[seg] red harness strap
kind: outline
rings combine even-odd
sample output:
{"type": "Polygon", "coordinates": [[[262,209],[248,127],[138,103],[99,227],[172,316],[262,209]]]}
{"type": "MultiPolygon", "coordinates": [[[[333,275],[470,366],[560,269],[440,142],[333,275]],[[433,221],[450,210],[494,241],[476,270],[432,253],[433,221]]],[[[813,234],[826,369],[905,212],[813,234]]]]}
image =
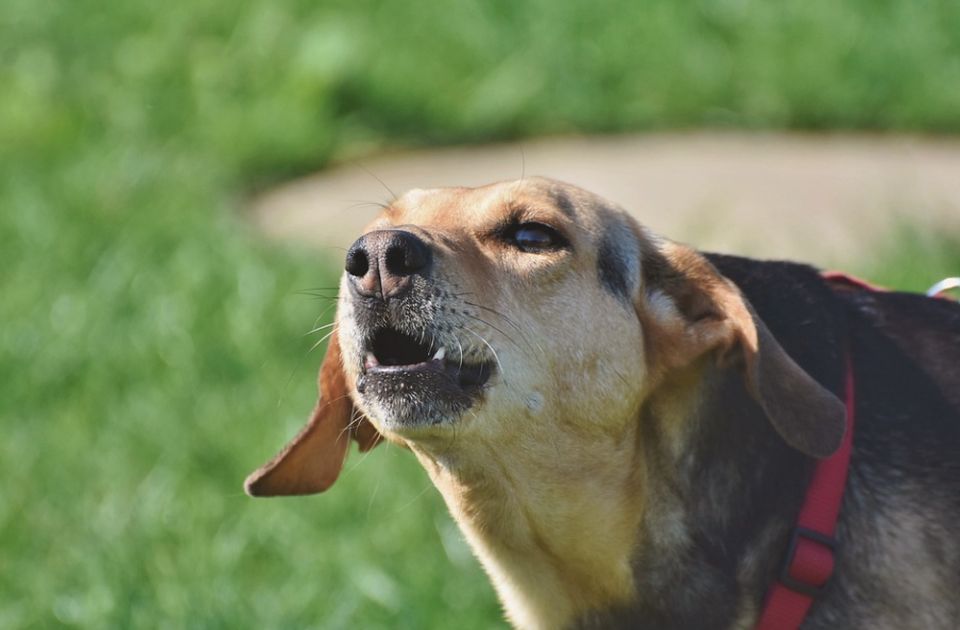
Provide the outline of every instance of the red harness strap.
{"type": "Polygon", "coordinates": [[[757,626],[758,630],[794,630],[802,624],[810,607],[829,579],[834,569],[835,529],[845,488],[851,451],[854,425],[855,387],[853,369],[850,357],[846,356],[845,400],[847,416],[847,427],[840,448],[831,456],[818,462],[799,514],[797,525],[793,531],[781,574],[768,593],[766,604],[757,626]]]}
{"type": "Polygon", "coordinates": [[[835,271],[825,271],[820,274],[822,278],[833,285],[846,285],[850,287],[862,289],[869,291],[882,292],[888,290],[883,287],[871,283],[855,276],[841,272],[835,271]]]}

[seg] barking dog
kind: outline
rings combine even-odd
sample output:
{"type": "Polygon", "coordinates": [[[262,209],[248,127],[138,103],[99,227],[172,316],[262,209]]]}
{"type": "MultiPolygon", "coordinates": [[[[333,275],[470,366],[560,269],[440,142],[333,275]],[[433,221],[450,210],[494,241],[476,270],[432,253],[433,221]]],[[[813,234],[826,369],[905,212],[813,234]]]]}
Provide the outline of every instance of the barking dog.
{"type": "Polygon", "coordinates": [[[583,190],[551,180],[527,179],[474,189],[413,190],[389,206],[347,252],[336,330],[319,374],[320,399],[307,426],[278,456],[247,478],[246,491],[255,496],[319,493],[335,482],[352,436],[365,451],[384,439],[410,449],[424,466],[490,577],[512,623],[519,628],[753,628],[778,572],[814,466],[839,447],[847,426],[842,394],[848,357],[857,385],[853,454],[839,522],[835,575],[821,590],[803,628],[960,628],[960,322],[960,306],[951,302],[827,283],[816,270],[802,265],[704,254],[651,234],[616,207],[583,190]]]}

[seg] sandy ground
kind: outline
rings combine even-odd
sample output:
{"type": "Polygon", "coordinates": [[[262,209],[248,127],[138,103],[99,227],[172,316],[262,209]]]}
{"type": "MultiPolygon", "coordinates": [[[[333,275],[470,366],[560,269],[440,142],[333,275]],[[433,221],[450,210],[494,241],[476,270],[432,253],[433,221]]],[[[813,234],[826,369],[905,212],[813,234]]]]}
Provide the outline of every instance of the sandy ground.
{"type": "Polygon", "coordinates": [[[960,141],[889,136],[738,134],[695,133],[546,139],[513,144],[443,149],[396,154],[349,163],[281,186],[254,200],[251,217],[270,236],[325,246],[347,247],[379,210],[370,203],[390,200],[386,186],[398,193],[408,189],[455,185],[476,185],[528,175],[542,175],[565,180],[594,191],[623,206],[655,231],[701,248],[762,257],[803,260],[824,266],[839,266],[869,256],[874,245],[894,235],[899,224],[907,223],[923,228],[960,231],[960,141]]]}

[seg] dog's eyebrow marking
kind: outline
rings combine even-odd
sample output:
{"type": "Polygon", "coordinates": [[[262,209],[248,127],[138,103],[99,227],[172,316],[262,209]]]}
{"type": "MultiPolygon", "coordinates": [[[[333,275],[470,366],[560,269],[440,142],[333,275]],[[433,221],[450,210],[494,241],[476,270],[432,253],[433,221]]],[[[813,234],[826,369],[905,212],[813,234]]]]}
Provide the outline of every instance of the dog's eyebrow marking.
{"type": "Polygon", "coordinates": [[[605,237],[601,243],[598,252],[598,268],[599,280],[604,287],[616,296],[622,299],[627,296],[627,284],[625,264],[616,247],[605,237]]]}
{"type": "Polygon", "coordinates": [[[568,218],[575,221],[576,215],[576,207],[574,203],[566,193],[562,190],[554,188],[550,192],[551,200],[558,210],[559,210],[568,218]]]}
{"type": "Polygon", "coordinates": [[[620,299],[629,302],[634,282],[639,274],[639,250],[628,229],[618,223],[610,226],[605,230],[598,247],[597,261],[599,281],[604,288],[620,299]]]}

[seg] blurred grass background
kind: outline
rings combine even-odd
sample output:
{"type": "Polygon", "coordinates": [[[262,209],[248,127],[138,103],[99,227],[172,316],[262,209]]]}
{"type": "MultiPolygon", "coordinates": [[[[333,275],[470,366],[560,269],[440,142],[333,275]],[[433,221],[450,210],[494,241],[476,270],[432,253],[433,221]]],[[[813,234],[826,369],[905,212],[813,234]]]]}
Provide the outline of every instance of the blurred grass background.
{"type": "MultiPolygon", "coordinates": [[[[324,349],[307,353],[316,338],[303,333],[333,316],[328,304],[297,292],[335,284],[338,252],[318,253],[266,244],[237,218],[247,195],[263,186],[344,158],[398,146],[477,142],[545,134],[704,127],[897,130],[956,134],[960,124],[960,3],[934,0],[599,2],[418,2],[272,0],[268,2],[3,0],[0,11],[0,628],[80,627],[365,628],[483,628],[503,625],[492,591],[414,459],[390,447],[351,460],[342,481],[321,498],[254,502],[242,496],[240,481],[299,428],[314,400],[314,374],[324,349]]],[[[880,283],[919,290],[960,267],[958,238],[906,232],[856,271],[880,283]]]]}

